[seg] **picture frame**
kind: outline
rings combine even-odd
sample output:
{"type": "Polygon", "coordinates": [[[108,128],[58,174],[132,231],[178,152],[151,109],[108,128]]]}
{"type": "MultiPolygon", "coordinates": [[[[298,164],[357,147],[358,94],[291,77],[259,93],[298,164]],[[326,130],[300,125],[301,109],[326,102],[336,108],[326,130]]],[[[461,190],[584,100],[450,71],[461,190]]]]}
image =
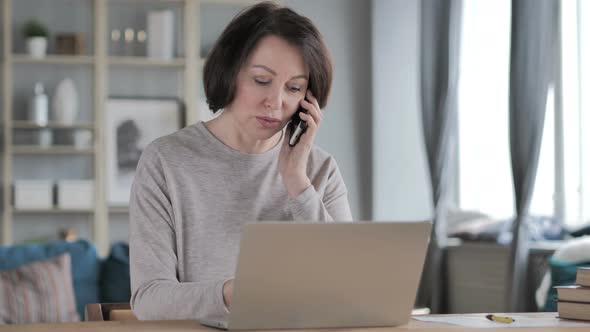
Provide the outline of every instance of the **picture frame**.
{"type": "Polygon", "coordinates": [[[107,185],[107,202],[110,207],[125,207],[129,205],[130,192],[136,169],[141,154],[147,145],[159,137],[167,135],[177,131],[185,125],[183,102],[176,98],[147,98],[125,97],[110,97],[106,103],[104,119],[105,154],[107,185]]]}
{"type": "Polygon", "coordinates": [[[57,54],[64,55],[80,55],[86,53],[84,42],[84,35],[81,33],[59,33],[55,38],[56,50],[57,54]]]}

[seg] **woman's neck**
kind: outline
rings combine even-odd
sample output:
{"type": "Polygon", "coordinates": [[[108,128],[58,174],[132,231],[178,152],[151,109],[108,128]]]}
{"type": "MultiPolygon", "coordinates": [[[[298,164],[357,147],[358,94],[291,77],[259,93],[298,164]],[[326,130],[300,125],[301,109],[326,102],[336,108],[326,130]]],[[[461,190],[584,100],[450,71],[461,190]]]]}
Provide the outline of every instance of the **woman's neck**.
{"type": "Polygon", "coordinates": [[[217,117],[205,123],[210,132],[226,145],[240,152],[250,154],[258,154],[266,152],[270,150],[280,142],[282,135],[282,131],[271,137],[271,138],[262,140],[254,138],[243,129],[235,119],[230,112],[226,112],[224,111],[217,117]]]}

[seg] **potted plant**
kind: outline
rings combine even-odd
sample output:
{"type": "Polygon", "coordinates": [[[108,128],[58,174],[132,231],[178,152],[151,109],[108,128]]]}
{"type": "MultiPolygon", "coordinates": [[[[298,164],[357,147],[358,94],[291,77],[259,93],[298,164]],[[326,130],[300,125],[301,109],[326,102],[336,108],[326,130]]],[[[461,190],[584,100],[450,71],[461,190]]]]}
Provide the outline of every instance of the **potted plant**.
{"type": "Polygon", "coordinates": [[[43,58],[46,54],[47,49],[47,45],[48,31],[45,25],[35,19],[31,19],[24,24],[23,29],[23,34],[26,41],[27,49],[30,56],[36,58],[43,58]]]}

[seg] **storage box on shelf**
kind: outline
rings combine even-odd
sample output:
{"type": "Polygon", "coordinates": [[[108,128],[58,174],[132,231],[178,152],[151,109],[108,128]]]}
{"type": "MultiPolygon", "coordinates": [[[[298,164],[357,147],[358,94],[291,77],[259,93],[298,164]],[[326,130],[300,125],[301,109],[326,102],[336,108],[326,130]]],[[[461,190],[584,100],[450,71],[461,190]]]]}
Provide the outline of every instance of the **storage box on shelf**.
{"type": "Polygon", "coordinates": [[[94,181],[90,180],[61,180],[57,182],[57,207],[61,209],[71,209],[75,210],[92,209],[94,208],[94,181]]]}
{"type": "Polygon", "coordinates": [[[41,210],[53,208],[53,183],[49,180],[15,180],[14,208],[18,210],[41,210]]]}

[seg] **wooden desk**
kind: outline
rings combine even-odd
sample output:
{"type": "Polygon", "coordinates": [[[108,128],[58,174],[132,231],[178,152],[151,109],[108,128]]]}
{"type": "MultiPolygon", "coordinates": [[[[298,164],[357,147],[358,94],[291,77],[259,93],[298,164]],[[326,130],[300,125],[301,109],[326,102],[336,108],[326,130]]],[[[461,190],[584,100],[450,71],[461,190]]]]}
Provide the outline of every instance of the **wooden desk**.
{"type": "MultiPolygon", "coordinates": [[[[129,332],[152,331],[177,332],[181,331],[204,332],[221,331],[214,329],[205,327],[201,325],[196,321],[107,321],[105,322],[87,322],[55,324],[34,324],[10,325],[0,326],[0,332],[35,332],[48,331],[73,332],[77,331],[90,332],[114,331],[129,332]]],[[[447,332],[451,331],[470,332],[506,332],[508,328],[470,328],[445,324],[424,322],[413,320],[412,319],[408,325],[397,327],[345,329],[335,329],[293,330],[299,332],[311,331],[326,332],[332,332],[336,331],[349,332],[409,332],[447,332]]],[[[540,327],[530,328],[520,327],[517,332],[585,332],[589,331],[589,327],[540,327]]],[[[533,317],[555,317],[556,313],[532,313],[527,315],[533,317]]]]}

